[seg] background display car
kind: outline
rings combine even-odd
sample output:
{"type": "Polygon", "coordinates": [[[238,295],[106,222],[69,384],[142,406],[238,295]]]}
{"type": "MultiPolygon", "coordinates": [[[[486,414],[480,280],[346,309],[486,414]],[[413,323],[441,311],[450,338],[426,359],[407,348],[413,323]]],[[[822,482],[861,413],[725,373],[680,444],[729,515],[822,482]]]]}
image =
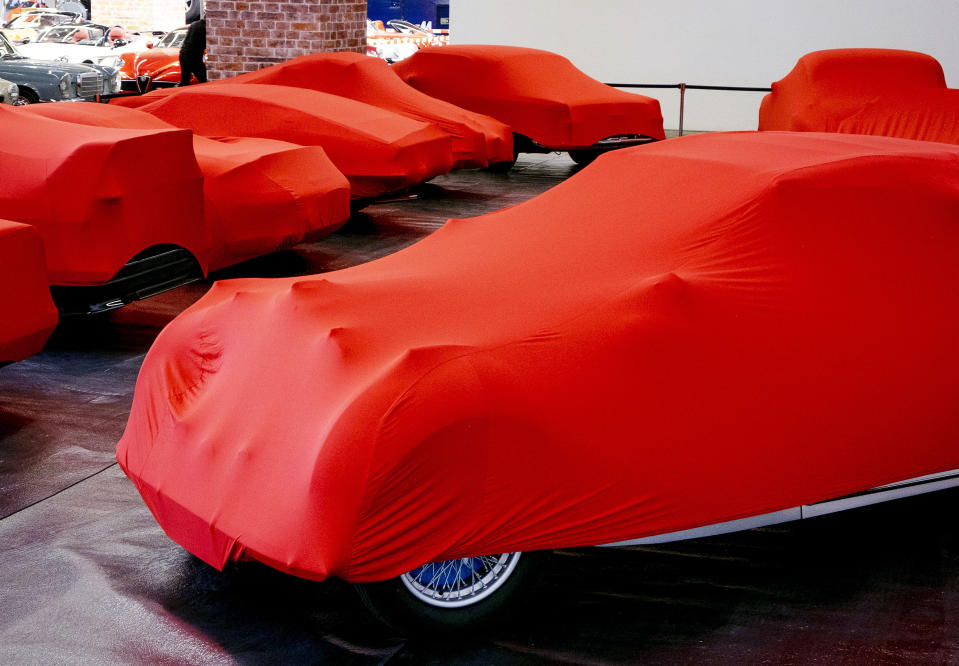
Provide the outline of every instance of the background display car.
{"type": "Polygon", "coordinates": [[[13,43],[24,43],[30,41],[34,41],[40,32],[50,27],[66,23],[74,23],[80,21],[80,15],[73,13],[61,12],[54,10],[33,10],[33,11],[19,15],[4,25],[2,31],[13,43]]]}
{"type": "Polygon", "coordinates": [[[49,101],[95,100],[98,95],[111,95],[119,92],[120,80],[119,70],[101,65],[89,65],[40,61],[26,58],[7,39],[4,35],[0,34],[0,76],[17,84],[19,93],[19,103],[24,104],[49,101]]]}
{"type": "Polygon", "coordinates": [[[59,318],[49,292],[42,240],[39,233],[30,226],[0,219],[0,295],[5,311],[4,317],[0,317],[0,365],[21,360],[39,351],[56,325],[59,318]]]}
{"type": "Polygon", "coordinates": [[[282,85],[315,90],[349,98],[397,113],[413,119],[430,123],[445,131],[451,138],[455,161],[454,168],[484,167],[513,159],[512,132],[509,127],[492,118],[466,110],[420,92],[405,83],[395,75],[386,63],[354,53],[339,52],[306,55],[275,65],[227,79],[231,83],[242,83],[282,85]]]}
{"type": "MultiPolygon", "coordinates": [[[[124,92],[147,92],[156,88],[173,87],[179,84],[181,79],[181,70],[179,60],[179,52],[186,35],[187,28],[181,28],[164,34],[152,48],[139,50],[120,54],[121,62],[121,87],[124,92]]],[[[196,81],[195,75],[191,80],[196,81]]]]}
{"type": "Polygon", "coordinates": [[[15,83],[0,78],[0,103],[5,104],[18,104],[19,100],[18,88],[15,83]]]}
{"type": "Polygon", "coordinates": [[[495,611],[529,551],[674,539],[783,522],[959,483],[957,394],[959,321],[954,305],[959,247],[959,148],[944,144],[836,134],[750,132],[696,135],[610,153],[568,180],[527,202],[471,220],[454,220],[414,246],[366,264],[317,276],[220,282],[161,333],[143,363],[118,460],[169,537],[213,566],[252,559],[297,576],[386,584],[365,588],[367,599],[400,625],[423,621],[462,626],[495,611]],[[273,321],[268,333],[242,323],[273,321]]]}
{"type": "Polygon", "coordinates": [[[821,131],[869,134],[959,144],[959,91],[947,88],[942,67],[933,57],[919,52],[885,49],[834,49],[812,52],[802,57],[787,76],[772,84],[772,90],[762,101],[759,118],[759,130],[821,131]]]}
{"type": "Polygon", "coordinates": [[[287,248],[313,234],[332,231],[349,217],[349,184],[320,149],[263,141],[197,141],[190,131],[170,127],[145,114],[105,105],[57,105],[0,111],[0,208],[9,219],[31,224],[42,234],[54,296],[62,311],[87,312],[111,309],[200,278],[213,270],[256,256],[287,248]],[[149,175],[149,187],[144,187],[144,173],[149,175]]]}
{"type": "Polygon", "coordinates": [[[20,50],[25,56],[41,60],[50,60],[90,64],[103,64],[119,69],[121,62],[119,55],[125,52],[146,49],[149,37],[129,33],[119,26],[111,27],[83,22],[82,24],[56,26],[45,31],[33,42],[21,46],[20,50]]]}
{"type": "Polygon", "coordinates": [[[430,95],[476,112],[491,116],[512,127],[514,132],[514,152],[567,151],[576,162],[587,163],[604,151],[665,138],[659,100],[614,89],[584,74],[564,57],[545,51],[512,46],[454,45],[441,48],[425,48],[394,66],[394,71],[410,85],[430,95]]]}
{"type": "Polygon", "coordinates": [[[436,34],[432,31],[404,20],[389,20],[386,28],[381,21],[375,21],[367,20],[367,55],[375,56],[391,63],[407,58],[424,46],[442,46],[448,42],[448,34],[436,34]]]}
{"type": "MultiPolygon", "coordinates": [[[[176,126],[186,128],[204,136],[246,136],[280,140],[296,144],[321,146],[334,164],[349,179],[353,198],[364,199],[405,189],[452,170],[453,158],[450,137],[437,127],[350,99],[315,91],[275,85],[252,85],[224,82],[157,91],[132,99],[134,105],[176,126]]],[[[122,98],[114,101],[125,105],[129,100],[122,98]]]]}

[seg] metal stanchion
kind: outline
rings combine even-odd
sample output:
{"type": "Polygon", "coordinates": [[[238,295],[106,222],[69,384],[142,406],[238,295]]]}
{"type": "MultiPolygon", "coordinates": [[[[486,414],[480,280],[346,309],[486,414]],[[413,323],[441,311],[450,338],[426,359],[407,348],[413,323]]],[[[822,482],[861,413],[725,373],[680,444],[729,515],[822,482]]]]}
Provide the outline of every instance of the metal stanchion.
{"type": "Polygon", "coordinates": [[[684,122],[684,104],[686,87],[686,83],[679,83],[680,95],[679,120],[678,136],[683,136],[684,122]]]}

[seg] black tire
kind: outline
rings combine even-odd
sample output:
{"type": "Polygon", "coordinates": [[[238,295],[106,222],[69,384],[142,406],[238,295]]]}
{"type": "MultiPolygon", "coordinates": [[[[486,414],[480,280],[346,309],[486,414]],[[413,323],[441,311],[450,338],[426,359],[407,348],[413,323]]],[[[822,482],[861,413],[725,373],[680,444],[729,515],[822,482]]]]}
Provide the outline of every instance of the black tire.
{"type": "Polygon", "coordinates": [[[28,88],[22,86],[18,86],[18,99],[15,105],[20,106],[25,106],[25,105],[38,103],[39,99],[38,95],[28,88]]]}
{"type": "MultiPolygon", "coordinates": [[[[542,558],[542,553],[512,553],[484,558],[466,558],[424,565],[400,577],[381,582],[355,585],[363,604],[380,620],[406,636],[450,636],[496,624],[512,617],[532,600],[532,591],[542,558]],[[445,565],[454,566],[467,560],[491,560],[515,556],[515,564],[510,568],[507,562],[500,560],[510,570],[490,584],[492,590],[484,593],[481,587],[476,600],[460,599],[451,602],[435,601],[438,605],[433,605],[423,600],[423,592],[414,593],[404,580],[417,581],[416,574],[425,582],[427,567],[435,567],[427,575],[437,576],[435,572],[445,565]],[[458,606],[450,604],[466,604],[458,606]]],[[[433,585],[429,591],[435,591],[439,586],[433,585]]]]}
{"type": "Polygon", "coordinates": [[[572,150],[568,152],[571,159],[578,165],[585,166],[593,162],[598,157],[600,153],[599,151],[583,150],[572,150]]]}

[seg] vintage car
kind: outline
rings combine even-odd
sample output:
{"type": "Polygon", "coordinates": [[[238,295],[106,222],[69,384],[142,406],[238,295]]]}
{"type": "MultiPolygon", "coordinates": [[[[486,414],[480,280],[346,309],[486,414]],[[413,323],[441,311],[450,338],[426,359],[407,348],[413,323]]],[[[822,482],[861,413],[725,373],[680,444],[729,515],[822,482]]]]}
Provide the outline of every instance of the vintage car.
{"type": "Polygon", "coordinates": [[[578,163],[588,163],[602,152],[665,138],[659,100],[614,89],[586,75],[564,57],[546,51],[512,46],[454,45],[441,48],[425,48],[393,66],[394,71],[409,84],[427,94],[470,110],[490,116],[512,127],[514,132],[514,153],[524,152],[565,151],[578,163]]]}
{"type": "Polygon", "coordinates": [[[179,52],[186,35],[187,27],[165,33],[152,48],[120,54],[121,64],[121,89],[126,92],[147,92],[156,88],[173,87],[179,84],[181,79],[181,70],[179,60],[179,52]]]}
{"type": "Polygon", "coordinates": [[[221,281],[161,332],[141,367],[130,417],[117,456],[166,534],[213,567],[250,559],[310,580],[336,576],[362,585],[365,599],[400,628],[420,623],[465,628],[498,612],[522,570],[536,564],[525,551],[664,541],[784,522],[958,484],[959,316],[956,309],[959,243],[959,146],[841,134],[746,132],[700,134],[605,154],[567,181],[528,201],[475,219],[453,220],[424,240],[383,259],[318,276],[221,281]]]}
{"type": "Polygon", "coordinates": [[[320,148],[296,146],[275,141],[237,139],[207,140],[133,110],[99,104],[52,104],[23,109],[0,107],[0,208],[6,218],[35,226],[43,237],[50,280],[58,307],[65,312],[93,312],[111,309],[200,278],[209,272],[260,255],[287,248],[307,238],[335,230],[350,216],[349,184],[320,148]],[[147,172],[152,186],[142,187],[147,172]]]}
{"type": "Polygon", "coordinates": [[[152,43],[151,36],[128,32],[118,25],[112,27],[89,23],[80,23],[53,27],[45,31],[33,42],[21,46],[20,50],[25,56],[40,60],[106,65],[118,69],[122,63],[120,54],[145,49],[152,43]]]}
{"type": "Polygon", "coordinates": [[[244,136],[274,139],[302,145],[320,145],[335,165],[348,178],[354,199],[366,199],[412,187],[451,170],[454,162],[450,136],[438,127],[347,98],[316,91],[276,85],[250,85],[227,82],[157,90],[138,97],[116,99],[114,103],[131,103],[173,125],[189,129],[203,136],[244,136]]]}
{"type": "Polygon", "coordinates": [[[67,23],[75,23],[81,20],[79,14],[52,10],[41,9],[22,14],[5,24],[1,32],[7,36],[14,43],[24,43],[35,40],[40,32],[50,27],[67,23]]]}
{"type": "Polygon", "coordinates": [[[25,57],[10,43],[4,35],[0,34],[0,76],[18,85],[20,105],[50,101],[93,101],[100,95],[112,95],[119,92],[120,82],[120,70],[100,65],[90,65],[32,60],[25,57]]]}
{"type": "Polygon", "coordinates": [[[772,92],[765,96],[760,107],[759,130],[819,131],[870,134],[959,144],[959,90],[947,88],[942,67],[936,59],[926,54],[901,50],[860,48],[816,51],[802,56],[788,76],[772,84],[772,92]]]}
{"type": "Polygon", "coordinates": [[[396,76],[385,62],[349,52],[335,52],[306,55],[225,80],[234,83],[282,85],[315,90],[352,99],[437,126],[450,136],[455,159],[454,168],[484,167],[513,159],[512,132],[509,127],[490,117],[475,113],[427,95],[409,86],[396,76]]]}
{"type": "Polygon", "coordinates": [[[0,219],[0,291],[5,309],[4,316],[0,318],[0,365],[24,359],[40,350],[58,321],[58,314],[50,295],[42,241],[39,232],[30,226],[0,219]]]}
{"type": "Polygon", "coordinates": [[[19,99],[18,86],[14,83],[0,78],[0,104],[9,104],[14,105],[19,104],[19,99]]]}
{"type": "Polygon", "coordinates": [[[367,55],[375,56],[391,63],[407,58],[424,46],[438,46],[445,45],[448,41],[448,34],[436,34],[432,31],[403,20],[394,19],[387,22],[386,28],[381,21],[372,21],[367,19],[367,55]]]}

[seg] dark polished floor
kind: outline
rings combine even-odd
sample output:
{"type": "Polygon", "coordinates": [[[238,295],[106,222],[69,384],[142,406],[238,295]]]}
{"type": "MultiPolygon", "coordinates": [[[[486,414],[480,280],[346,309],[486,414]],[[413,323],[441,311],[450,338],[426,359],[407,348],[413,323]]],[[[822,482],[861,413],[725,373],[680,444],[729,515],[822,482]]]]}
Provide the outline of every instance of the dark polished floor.
{"type": "MultiPolygon", "coordinates": [[[[114,461],[114,446],[123,430],[139,365],[160,328],[210,288],[207,280],[103,316],[63,322],[42,354],[0,370],[0,664],[436,663],[503,664],[536,663],[959,664],[959,535],[953,519],[959,512],[959,492],[950,491],[790,525],[652,548],[555,552],[545,563],[544,582],[529,612],[520,621],[452,643],[404,640],[369,618],[350,587],[342,582],[311,583],[251,564],[217,572],[190,556],[164,535],[114,461]]],[[[509,176],[469,170],[435,179],[414,197],[377,203],[354,215],[345,228],[331,237],[230,269],[215,277],[276,276],[328,271],[368,261],[405,247],[439,227],[447,218],[477,215],[522,201],[567,178],[576,169],[564,155],[525,156],[509,176]]]]}

